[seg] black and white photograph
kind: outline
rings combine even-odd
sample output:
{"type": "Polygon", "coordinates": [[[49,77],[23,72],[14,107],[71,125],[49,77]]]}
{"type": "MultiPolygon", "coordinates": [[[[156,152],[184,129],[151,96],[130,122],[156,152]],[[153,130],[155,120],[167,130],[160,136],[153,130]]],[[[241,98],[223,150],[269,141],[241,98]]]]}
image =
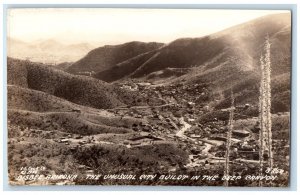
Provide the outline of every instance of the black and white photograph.
{"type": "Polygon", "coordinates": [[[114,185],[147,186],[205,186],[228,187],[290,187],[290,159],[292,39],[292,10],[201,9],[96,8],[8,8],[7,13],[6,55],[7,65],[7,155],[9,186],[87,185],[110,186],[114,185]]]}

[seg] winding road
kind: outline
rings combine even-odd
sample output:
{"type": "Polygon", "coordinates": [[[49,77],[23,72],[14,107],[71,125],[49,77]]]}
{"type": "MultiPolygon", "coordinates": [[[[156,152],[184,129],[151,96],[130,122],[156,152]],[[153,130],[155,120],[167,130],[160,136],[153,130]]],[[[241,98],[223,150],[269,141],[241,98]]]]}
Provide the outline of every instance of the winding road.
{"type": "Polygon", "coordinates": [[[183,117],[179,118],[180,122],[184,125],[183,126],[176,134],[177,137],[182,137],[180,138],[188,139],[188,137],[184,135],[184,132],[188,130],[190,127],[191,129],[191,125],[189,123],[185,122],[183,117]]]}

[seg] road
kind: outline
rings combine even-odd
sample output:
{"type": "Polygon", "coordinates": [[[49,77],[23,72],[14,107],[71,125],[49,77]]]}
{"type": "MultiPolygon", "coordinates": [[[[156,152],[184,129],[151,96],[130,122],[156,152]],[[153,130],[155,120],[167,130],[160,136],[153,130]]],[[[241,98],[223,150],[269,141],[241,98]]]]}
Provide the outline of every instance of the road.
{"type": "MultiPolygon", "coordinates": [[[[209,143],[205,142],[205,147],[201,152],[201,154],[207,155],[207,158],[199,160],[196,160],[196,159],[192,161],[192,156],[194,155],[189,155],[189,162],[184,166],[189,167],[194,167],[201,166],[201,163],[204,163],[206,159],[211,158],[214,156],[210,154],[209,151],[212,147],[213,145],[209,143]]],[[[183,126],[176,134],[176,136],[181,138],[193,141],[194,144],[195,142],[199,141],[199,140],[191,138],[187,137],[189,136],[184,135],[185,131],[189,130],[191,127],[191,125],[189,123],[185,122],[183,117],[182,117],[178,119],[180,120],[180,121],[183,125],[183,126]]]]}
{"type": "Polygon", "coordinates": [[[174,103],[168,103],[166,104],[154,106],[148,106],[150,105],[144,106],[140,106],[124,107],[117,107],[110,109],[105,109],[108,110],[120,110],[135,109],[140,109],[155,108],[163,107],[167,106],[174,105],[174,103]]]}
{"type": "Polygon", "coordinates": [[[177,137],[182,137],[180,138],[188,139],[188,137],[184,135],[184,132],[188,130],[190,127],[191,129],[191,125],[186,122],[185,122],[183,117],[179,118],[180,122],[184,125],[183,126],[176,134],[177,137]]]}

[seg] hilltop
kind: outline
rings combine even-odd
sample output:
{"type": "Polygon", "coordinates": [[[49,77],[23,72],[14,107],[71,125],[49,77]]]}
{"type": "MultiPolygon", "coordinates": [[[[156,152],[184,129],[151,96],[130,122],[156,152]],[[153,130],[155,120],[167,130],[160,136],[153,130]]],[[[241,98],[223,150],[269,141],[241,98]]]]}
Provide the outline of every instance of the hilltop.
{"type": "Polygon", "coordinates": [[[66,71],[72,73],[86,72],[86,71],[90,72],[92,71],[97,72],[106,70],[121,62],[129,59],[143,53],[151,51],[157,49],[163,45],[162,43],[154,43],[156,42],[147,43],[139,42],[135,41],[133,42],[125,43],[120,45],[116,45],[112,46],[108,45],[101,47],[95,49],[91,51],[84,57],[67,68],[66,71]]]}
{"type": "Polygon", "coordinates": [[[73,75],[46,65],[8,58],[8,85],[15,85],[35,90],[44,92],[80,105],[88,106],[96,108],[111,108],[119,106],[123,106],[135,99],[132,93],[120,88],[102,81],[90,77],[75,75],[73,75]]]}

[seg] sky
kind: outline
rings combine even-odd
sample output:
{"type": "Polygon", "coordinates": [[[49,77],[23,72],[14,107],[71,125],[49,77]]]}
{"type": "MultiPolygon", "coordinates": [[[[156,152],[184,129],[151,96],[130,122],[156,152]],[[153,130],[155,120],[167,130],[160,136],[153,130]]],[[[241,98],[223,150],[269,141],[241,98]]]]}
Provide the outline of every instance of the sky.
{"type": "Polygon", "coordinates": [[[111,44],[118,44],[132,41],[157,42],[168,43],[178,38],[189,37],[199,37],[220,31],[229,27],[269,14],[287,12],[282,10],[218,10],[184,9],[129,9],[88,8],[16,8],[8,10],[7,20],[7,34],[9,37],[21,40],[25,42],[32,42],[42,40],[52,39],[65,44],[88,43],[100,45],[111,44]]]}

